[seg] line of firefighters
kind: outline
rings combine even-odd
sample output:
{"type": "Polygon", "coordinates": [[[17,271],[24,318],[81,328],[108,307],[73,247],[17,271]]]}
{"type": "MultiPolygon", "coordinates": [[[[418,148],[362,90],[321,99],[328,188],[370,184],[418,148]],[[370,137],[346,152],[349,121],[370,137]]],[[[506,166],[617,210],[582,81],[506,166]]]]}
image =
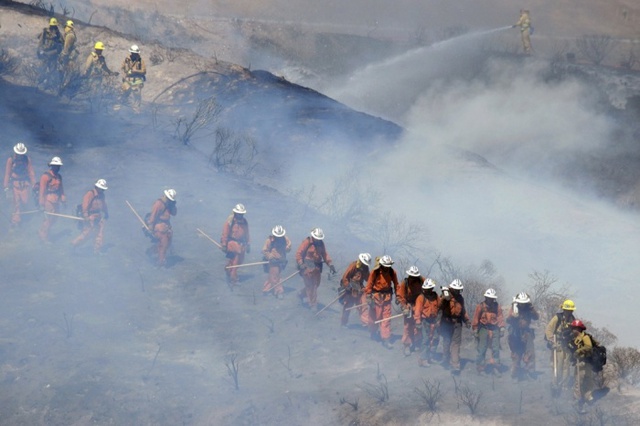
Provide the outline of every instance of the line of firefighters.
{"type": "MultiPolygon", "coordinates": [[[[39,84],[47,88],[60,90],[68,85],[74,70],[78,67],[75,63],[79,55],[76,45],[77,37],[75,31],[75,23],[71,20],[67,20],[64,27],[64,35],[60,32],[57,19],[53,16],[49,21],[49,25],[43,29],[39,36],[39,42],[37,54],[42,64],[40,74],[39,84]]],[[[146,65],[140,54],[140,48],[134,44],[129,49],[129,55],[124,60],[121,66],[122,75],[121,94],[119,102],[114,106],[114,110],[119,110],[122,104],[130,104],[134,112],[140,112],[142,96],[142,89],[146,80],[146,65]]],[[[94,44],[93,51],[89,53],[80,71],[80,75],[87,84],[93,97],[102,96],[105,82],[103,81],[105,77],[118,76],[119,72],[112,72],[107,65],[103,54],[105,47],[104,42],[98,41],[94,44]]]]}
{"type": "MultiPolygon", "coordinates": [[[[461,371],[460,353],[463,327],[472,329],[477,342],[476,366],[478,374],[501,374],[500,340],[506,333],[512,361],[511,376],[516,381],[525,376],[536,378],[533,322],[540,318],[527,293],[521,292],[514,298],[505,319],[494,289],[486,289],[483,302],[477,304],[472,320],[468,315],[462,293],[464,286],[460,279],[455,279],[438,294],[433,278],[422,276],[417,266],[411,266],[406,272],[407,277],[399,281],[389,254],[379,257],[370,271],[372,256],[361,252],[356,260],[348,265],[342,276],[339,296],[334,300],[342,303],[341,326],[347,327],[351,311],[358,312],[361,325],[370,331],[372,339],[381,341],[385,348],[391,349],[391,320],[402,317],[404,322],[402,341],[405,356],[417,353],[419,366],[428,367],[434,362],[437,347],[442,336],[442,364],[456,375],[461,371]],[[403,312],[392,316],[393,297],[403,312]]],[[[4,182],[5,194],[13,201],[12,228],[19,227],[23,214],[42,211],[46,214],[38,234],[43,242],[49,242],[49,231],[60,213],[60,207],[66,200],[60,169],[63,164],[59,156],[49,160],[49,168],[36,184],[33,168],[24,143],[17,143],[6,163],[4,182]],[[38,210],[26,211],[31,190],[38,186],[38,210]]],[[[292,244],[283,226],[276,224],[262,246],[262,262],[267,278],[263,286],[263,295],[272,294],[282,300],[284,292],[283,282],[299,273],[305,284],[298,295],[301,304],[306,297],[309,310],[318,313],[318,292],[324,263],[333,275],[337,272],[324,243],[325,233],[319,228],[314,228],[298,247],[295,256],[297,271],[283,280],[281,275],[287,264],[287,253],[291,251],[292,244]]],[[[567,299],[561,306],[562,312],[552,318],[546,328],[545,339],[552,353],[554,394],[569,388],[570,366],[574,362],[575,379],[574,396],[580,404],[593,400],[593,372],[589,362],[594,344],[583,323],[572,316],[576,305],[567,299]]],[[[223,226],[219,243],[211,239],[226,255],[225,274],[231,287],[239,285],[238,270],[252,249],[245,205],[237,204],[223,226]]],[[[156,243],[149,252],[156,257],[158,266],[165,266],[173,235],[171,217],[177,215],[176,190],[167,188],[153,204],[150,213],[143,219],[134,211],[143,224],[143,230],[156,243]]],[[[103,243],[105,221],[110,218],[104,192],[108,189],[105,179],[97,179],[93,188],[86,192],[77,211],[77,218],[83,221],[81,233],[71,243],[75,247],[94,234],[94,251],[99,254],[103,243]]]]}

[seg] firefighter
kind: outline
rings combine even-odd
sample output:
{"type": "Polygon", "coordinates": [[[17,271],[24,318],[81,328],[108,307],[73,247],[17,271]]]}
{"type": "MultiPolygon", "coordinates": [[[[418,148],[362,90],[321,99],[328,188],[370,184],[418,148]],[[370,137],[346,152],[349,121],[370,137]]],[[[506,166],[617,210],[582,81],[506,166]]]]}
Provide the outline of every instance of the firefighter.
{"type": "Polygon", "coordinates": [[[59,213],[60,209],[60,204],[66,204],[66,197],[63,186],[62,177],[59,172],[60,168],[63,164],[61,158],[56,156],[52,158],[48,164],[50,168],[40,177],[39,188],[39,209],[45,212],[44,220],[39,231],[39,236],[42,241],[46,243],[50,243],[49,236],[50,227],[56,222],[55,216],[45,214],[48,213],[59,213]]]}
{"type": "Polygon", "coordinates": [[[506,326],[501,307],[497,300],[497,295],[495,289],[489,288],[484,293],[484,301],[477,305],[475,311],[472,323],[472,327],[477,343],[477,353],[476,366],[478,374],[484,374],[486,367],[485,362],[487,349],[491,347],[491,356],[489,360],[489,365],[493,367],[492,372],[498,376],[501,374],[500,349],[500,338],[504,336],[506,326]]]}
{"type": "MultiPolygon", "coordinates": [[[[226,253],[227,261],[226,266],[235,266],[243,263],[245,255],[245,253],[250,253],[250,239],[249,226],[245,216],[246,212],[246,207],[242,204],[236,204],[232,210],[232,214],[228,217],[223,226],[221,241],[222,250],[226,253]]],[[[234,286],[239,285],[238,272],[238,268],[225,268],[226,277],[229,285],[234,286]]]]}
{"type": "Polygon", "coordinates": [[[535,337],[534,330],[531,326],[531,322],[539,320],[539,314],[531,302],[529,295],[525,292],[521,292],[514,298],[510,308],[506,322],[508,326],[508,343],[511,353],[512,366],[511,369],[511,376],[513,380],[518,381],[520,377],[522,367],[529,378],[536,379],[536,372],[534,338],[535,337]]]}
{"type": "Polygon", "coordinates": [[[325,236],[321,228],[315,228],[310,232],[310,236],[303,240],[297,250],[296,255],[297,266],[303,279],[305,286],[298,295],[301,303],[305,296],[308,298],[309,309],[313,312],[317,312],[317,290],[320,285],[323,263],[327,264],[332,274],[336,274],[336,270],[328,253],[325,247],[324,240],[325,236]]]}
{"type": "Polygon", "coordinates": [[[168,189],[163,191],[163,196],[155,201],[149,214],[146,221],[147,229],[151,232],[156,244],[154,251],[157,256],[157,263],[158,267],[162,267],[166,266],[166,254],[171,245],[173,233],[170,221],[171,216],[176,216],[177,212],[176,200],[177,192],[173,189],[168,189]]]}
{"type": "Polygon", "coordinates": [[[403,314],[405,314],[402,340],[403,346],[403,352],[405,356],[410,356],[412,352],[421,346],[422,340],[422,332],[416,328],[416,320],[414,314],[417,297],[422,293],[422,285],[426,278],[420,275],[420,272],[417,266],[411,266],[406,272],[407,276],[399,284],[397,293],[396,302],[401,306],[403,314]]]}
{"type": "Polygon", "coordinates": [[[104,231],[105,224],[109,217],[108,209],[104,193],[108,188],[107,183],[105,179],[98,179],[93,188],[86,192],[83,198],[82,203],[79,209],[84,220],[81,233],[72,242],[72,246],[76,247],[82,243],[90,234],[95,233],[94,248],[94,254],[100,254],[103,243],[104,231]]]}
{"type": "Polygon", "coordinates": [[[436,282],[431,278],[427,278],[423,283],[421,288],[422,292],[417,297],[415,304],[414,316],[417,330],[422,333],[422,338],[423,346],[418,358],[418,362],[421,367],[427,367],[431,365],[439,340],[438,329],[439,325],[438,314],[439,312],[440,298],[434,290],[436,286],[436,282]]]}
{"type": "Polygon", "coordinates": [[[518,22],[511,27],[514,28],[519,27],[521,32],[521,39],[524,53],[528,55],[532,54],[532,48],[531,44],[530,37],[532,30],[530,15],[529,10],[521,9],[520,12],[520,16],[518,22]]]}
{"type": "Polygon", "coordinates": [[[571,339],[569,324],[576,319],[573,314],[576,308],[572,300],[566,299],[560,307],[562,311],[553,316],[547,325],[545,331],[545,339],[548,347],[551,351],[552,381],[552,394],[558,397],[562,390],[568,390],[569,383],[571,372],[570,367],[571,355],[567,347],[571,339]]]}
{"type": "Polygon", "coordinates": [[[277,225],[272,229],[271,234],[266,240],[262,250],[264,260],[269,262],[264,269],[268,273],[268,277],[263,286],[263,295],[267,295],[272,289],[274,295],[279,299],[283,299],[284,287],[280,284],[281,278],[281,273],[287,265],[286,255],[291,249],[291,241],[286,235],[286,230],[281,225],[277,225]]]}
{"type": "Polygon", "coordinates": [[[105,47],[104,43],[99,41],[94,44],[94,50],[88,56],[86,60],[82,72],[82,76],[87,80],[91,96],[91,106],[99,109],[102,100],[104,89],[103,78],[109,76],[118,76],[119,72],[112,72],[108,67],[104,56],[103,55],[105,47]]]}
{"type": "Polygon", "coordinates": [[[357,260],[350,263],[342,276],[341,283],[344,290],[344,294],[340,300],[343,305],[343,309],[341,319],[341,325],[344,329],[347,326],[352,306],[362,305],[358,308],[355,308],[360,315],[360,319],[362,327],[369,327],[369,310],[366,304],[366,297],[364,293],[364,283],[368,280],[370,272],[369,268],[371,261],[371,255],[368,253],[360,253],[357,260]]]}
{"type": "Polygon", "coordinates": [[[575,365],[574,397],[577,403],[579,412],[584,413],[584,402],[592,403],[594,400],[593,394],[594,386],[593,368],[590,361],[593,349],[595,343],[590,335],[585,332],[586,328],[582,321],[575,319],[568,325],[571,332],[571,340],[568,346],[571,353],[572,361],[575,365]]]}
{"type": "Polygon", "coordinates": [[[49,19],[49,26],[44,28],[39,36],[38,57],[42,62],[40,79],[39,84],[49,83],[46,85],[53,88],[57,84],[59,77],[57,62],[58,57],[63,48],[64,41],[59,29],[57,20],[54,16],[49,19]]]}
{"type": "Polygon", "coordinates": [[[28,202],[30,193],[30,188],[33,188],[35,184],[35,176],[31,160],[27,154],[27,148],[24,143],[20,142],[13,147],[14,154],[7,159],[5,170],[3,186],[6,198],[12,200],[13,204],[13,213],[11,217],[11,229],[17,228],[21,222],[21,214],[28,202]]]}
{"type": "MultiPolygon", "coordinates": [[[[140,54],[140,48],[136,45],[132,45],[129,50],[130,55],[124,59],[121,68],[123,74],[121,90],[122,90],[120,103],[124,104],[128,102],[130,98],[134,98],[131,103],[134,112],[139,114],[142,100],[141,92],[144,86],[146,79],[146,65],[140,54]]],[[[118,104],[114,106],[114,110],[118,110],[121,106],[118,104]]]]}
{"type": "Polygon", "coordinates": [[[461,372],[460,355],[460,350],[462,339],[462,328],[463,324],[470,329],[470,321],[466,310],[464,298],[462,292],[464,287],[460,279],[454,279],[448,287],[442,287],[442,296],[439,309],[441,313],[440,334],[443,340],[443,364],[445,368],[450,368],[453,374],[457,375],[461,372]]]}
{"type": "Polygon", "coordinates": [[[377,339],[378,333],[382,341],[383,348],[392,349],[390,341],[391,333],[390,320],[392,309],[392,298],[395,293],[396,297],[399,284],[396,272],[392,267],[393,261],[389,255],[382,256],[370,275],[365,288],[366,299],[370,307],[370,330],[372,339],[377,339]],[[377,324],[374,323],[380,320],[385,320],[377,324]]]}
{"type": "Polygon", "coordinates": [[[74,22],[70,20],[67,20],[64,29],[64,41],[63,48],[58,58],[58,61],[63,71],[67,71],[70,64],[76,60],[78,55],[79,55],[75,45],[77,39],[74,28],[74,22]]]}

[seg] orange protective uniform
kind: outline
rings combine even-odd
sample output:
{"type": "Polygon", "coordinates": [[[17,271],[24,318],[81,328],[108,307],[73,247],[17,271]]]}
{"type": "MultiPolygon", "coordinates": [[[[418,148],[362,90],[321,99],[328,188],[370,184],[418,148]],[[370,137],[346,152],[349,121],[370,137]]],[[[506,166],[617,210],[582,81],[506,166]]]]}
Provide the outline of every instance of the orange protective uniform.
{"type": "Polygon", "coordinates": [[[359,259],[349,264],[342,277],[341,283],[344,290],[344,294],[341,300],[343,304],[343,309],[341,319],[341,326],[347,326],[351,310],[346,310],[350,307],[365,304],[357,309],[360,315],[361,326],[368,327],[370,322],[369,315],[369,309],[366,303],[366,296],[364,292],[364,282],[368,280],[370,274],[369,267],[361,262],[359,259]]]}
{"type": "Polygon", "coordinates": [[[531,326],[531,322],[539,319],[539,315],[536,309],[530,304],[518,304],[517,314],[514,311],[513,303],[509,311],[506,322],[508,326],[508,342],[511,353],[512,365],[511,376],[517,379],[522,363],[528,374],[533,375],[536,367],[535,362],[534,331],[531,326]]]}
{"type": "Polygon", "coordinates": [[[306,296],[308,299],[309,307],[313,310],[317,310],[317,290],[320,284],[323,266],[323,262],[331,267],[332,261],[328,253],[322,240],[317,240],[311,237],[307,237],[302,242],[298,248],[296,254],[296,260],[298,267],[301,271],[305,287],[300,292],[298,296],[301,300],[306,296]]]}
{"type": "MultiPolygon", "coordinates": [[[[422,292],[422,287],[425,277],[421,276],[416,277],[412,276],[408,276],[399,284],[397,291],[397,299],[403,310],[414,312],[416,299],[422,292]]],[[[420,347],[422,340],[422,332],[416,328],[416,320],[413,315],[404,317],[404,324],[402,342],[405,347],[409,347],[413,349],[420,347]]]]}
{"type": "MultiPolygon", "coordinates": [[[[226,266],[235,266],[243,263],[245,254],[250,248],[250,242],[249,225],[244,215],[232,214],[228,218],[223,227],[221,239],[221,244],[227,255],[228,260],[226,266]]],[[[228,282],[233,285],[238,284],[238,268],[225,269],[228,282]]]]}
{"type": "Polygon", "coordinates": [[[166,254],[171,244],[173,233],[169,217],[177,215],[177,208],[176,203],[163,197],[156,200],[153,204],[147,225],[156,240],[157,262],[158,266],[166,266],[166,254]]]}
{"type": "Polygon", "coordinates": [[[20,155],[16,154],[8,158],[6,163],[3,188],[7,191],[12,190],[13,212],[11,219],[12,226],[18,226],[21,221],[21,213],[29,200],[30,188],[35,185],[35,175],[30,158],[25,154],[20,155]]]}
{"type": "Polygon", "coordinates": [[[85,221],[80,235],[71,242],[74,247],[80,245],[90,234],[95,233],[94,252],[99,253],[102,247],[103,243],[104,230],[105,222],[108,218],[108,208],[106,202],[104,191],[94,188],[84,195],[82,202],[82,214],[85,221]]]}
{"type": "Polygon", "coordinates": [[[502,309],[497,302],[489,303],[484,301],[477,305],[472,323],[472,328],[477,334],[477,352],[476,367],[479,371],[483,371],[485,367],[485,363],[486,353],[489,347],[491,347],[491,357],[488,363],[499,368],[500,364],[500,341],[501,333],[506,325],[503,316],[502,309]]]}
{"type": "Polygon", "coordinates": [[[464,297],[460,294],[454,294],[452,291],[449,299],[442,297],[440,303],[441,319],[439,331],[443,339],[443,361],[451,366],[455,370],[460,370],[460,352],[462,337],[462,324],[468,324],[470,321],[464,303],[464,297]]]}
{"type": "MultiPolygon", "coordinates": [[[[59,211],[60,203],[65,203],[66,199],[61,175],[52,169],[50,169],[41,176],[40,182],[39,205],[45,212],[58,213],[59,211]]],[[[56,216],[46,215],[39,231],[40,239],[44,242],[49,242],[49,231],[51,227],[56,220],[56,216]]]]}
{"type": "Polygon", "coordinates": [[[283,287],[280,283],[282,270],[286,267],[287,262],[286,257],[286,253],[290,252],[292,244],[289,238],[285,236],[277,237],[270,235],[266,240],[262,250],[264,260],[270,262],[265,266],[268,273],[268,277],[263,286],[263,292],[266,293],[272,290],[275,296],[283,294],[283,287]]]}
{"type": "Polygon", "coordinates": [[[435,291],[423,291],[416,299],[414,310],[414,320],[417,326],[422,332],[423,349],[420,355],[420,360],[430,362],[432,360],[439,342],[439,336],[438,332],[439,324],[438,318],[440,302],[440,298],[435,291]]]}
{"type": "Polygon", "coordinates": [[[391,332],[390,321],[385,321],[375,325],[375,321],[391,317],[392,310],[391,305],[393,293],[397,294],[398,284],[397,274],[393,268],[380,266],[371,273],[367,282],[365,289],[365,294],[371,294],[373,302],[369,315],[370,317],[370,329],[373,338],[378,330],[378,324],[379,326],[380,337],[384,340],[391,338],[391,332]]]}

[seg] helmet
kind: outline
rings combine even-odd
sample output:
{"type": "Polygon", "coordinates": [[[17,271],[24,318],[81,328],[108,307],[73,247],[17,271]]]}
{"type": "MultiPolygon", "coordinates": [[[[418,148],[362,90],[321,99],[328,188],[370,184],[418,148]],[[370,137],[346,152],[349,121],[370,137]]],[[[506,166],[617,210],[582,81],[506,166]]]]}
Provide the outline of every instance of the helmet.
{"type": "Polygon", "coordinates": [[[575,319],[577,320],[572,321],[570,325],[570,327],[574,328],[578,328],[582,330],[586,330],[586,326],[584,325],[582,321],[575,319]]]}
{"type": "Polygon", "coordinates": [[[391,267],[393,264],[394,263],[391,257],[387,255],[385,255],[381,257],[379,262],[380,266],[387,267],[391,267]]]}
{"type": "Polygon", "coordinates": [[[105,46],[103,42],[99,41],[95,43],[94,48],[96,50],[104,50],[105,46]]]}
{"type": "Polygon", "coordinates": [[[107,190],[108,188],[107,183],[105,179],[98,179],[95,184],[95,188],[96,187],[103,190],[107,190]]]}
{"type": "Polygon", "coordinates": [[[521,304],[526,304],[531,302],[531,300],[528,294],[524,292],[520,292],[514,299],[514,301],[521,304]]]}
{"type": "Polygon", "coordinates": [[[246,214],[246,210],[244,205],[239,203],[240,204],[236,204],[232,210],[234,213],[241,214],[246,214]]]}
{"type": "Polygon", "coordinates": [[[74,22],[71,20],[67,20],[65,24],[65,27],[73,28],[74,26],[74,22]]]}
{"type": "Polygon", "coordinates": [[[16,154],[23,155],[27,153],[27,149],[23,142],[18,142],[13,148],[13,149],[16,154]]]}
{"type": "Polygon", "coordinates": [[[495,290],[491,288],[490,288],[485,291],[484,296],[485,297],[493,299],[497,299],[497,295],[495,290]]]}
{"type": "Polygon", "coordinates": [[[421,275],[417,266],[412,266],[405,272],[410,276],[414,277],[418,277],[421,275]]]}
{"type": "Polygon", "coordinates": [[[430,278],[428,278],[423,282],[422,289],[425,290],[430,289],[434,289],[436,286],[436,281],[430,278]]]}
{"type": "Polygon", "coordinates": [[[322,229],[317,227],[313,229],[310,234],[314,239],[319,240],[323,240],[324,238],[325,237],[322,229]]]}
{"type": "Polygon", "coordinates": [[[276,225],[272,230],[272,235],[275,237],[281,237],[285,236],[286,230],[280,225],[276,225]]]}
{"type": "Polygon", "coordinates": [[[51,17],[49,21],[49,25],[52,26],[57,26],[58,24],[58,22],[56,18],[55,17],[51,17]]]}
{"type": "Polygon", "coordinates": [[[174,189],[166,189],[168,190],[164,190],[164,195],[171,201],[175,201],[177,193],[174,189]]]}
{"type": "Polygon", "coordinates": [[[567,299],[562,303],[561,308],[562,310],[573,311],[576,309],[574,302],[571,300],[567,299]]]}
{"type": "Polygon", "coordinates": [[[462,290],[463,289],[463,285],[460,279],[454,279],[449,286],[450,289],[458,290],[462,290]]]}
{"type": "Polygon", "coordinates": [[[132,53],[140,54],[140,50],[138,46],[134,44],[129,48],[129,52],[132,53]]]}
{"type": "Polygon", "coordinates": [[[364,265],[369,266],[370,266],[371,259],[371,255],[368,253],[362,253],[358,255],[358,258],[364,265]]]}
{"type": "Polygon", "coordinates": [[[62,166],[63,164],[61,158],[56,156],[51,159],[48,165],[51,166],[62,166]]]}

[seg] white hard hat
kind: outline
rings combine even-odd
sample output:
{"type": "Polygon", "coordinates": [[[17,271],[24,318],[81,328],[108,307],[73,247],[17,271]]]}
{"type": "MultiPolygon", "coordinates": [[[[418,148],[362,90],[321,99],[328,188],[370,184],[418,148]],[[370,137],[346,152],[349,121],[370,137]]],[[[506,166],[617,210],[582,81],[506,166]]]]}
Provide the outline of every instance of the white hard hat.
{"type": "Polygon", "coordinates": [[[62,166],[63,164],[61,158],[56,156],[51,159],[49,163],[49,166],[57,165],[58,166],[62,166]]]}
{"type": "Polygon", "coordinates": [[[364,265],[369,266],[370,266],[371,256],[369,253],[360,253],[358,256],[358,258],[364,265]]]}
{"type": "Polygon", "coordinates": [[[176,196],[177,194],[176,190],[172,189],[166,189],[168,190],[164,190],[164,195],[171,201],[175,201],[176,196]]]}
{"type": "Polygon", "coordinates": [[[240,203],[238,204],[236,204],[232,210],[234,213],[241,214],[246,214],[246,210],[244,205],[240,203]]]}
{"type": "Polygon", "coordinates": [[[434,289],[436,286],[436,281],[430,278],[428,278],[423,282],[422,289],[426,290],[429,289],[434,289]]]}
{"type": "Polygon", "coordinates": [[[393,264],[394,263],[392,259],[389,255],[385,255],[381,257],[379,261],[379,264],[384,267],[391,267],[393,264]]]}
{"type": "Polygon", "coordinates": [[[19,155],[23,155],[27,153],[27,149],[24,143],[20,142],[13,147],[14,152],[19,155]]]}
{"type": "Polygon", "coordinates": [[[526,304],[531,302],[531,300],[528,294],[524,292],[520,292],[514,299],[514,301],[521,304],[526,304]]]}
{"type": "Polygon", "coordinates": [[[490,288],[485,291],[484,296],[488,298],[497,299],[497,295],[495,290],[492,288],[490,288]]]}
{"type": "Polygon", "coordinates": [[[283,226],[279,225],[276,225],[272,230],[272,235],[275,237],[281,237],[285,236],[286,231],[283,226]]]}
{"type": "Polygon", "coordinates": [[[95,184],[96,187],[103,190],[107,190],[108,188],[107,183],[105,179],[98,179],[95,184]]]}
{"type": "Polygon", "coordinates": [[[138,46],[134,44],[134,45],[131,46],[129,50],[130,53],[135,53],[139,54],[140,52],[140,50],[138,46]]]}
{"type": "Polygon", "coordinates": [[[463,289],[463,285],[460,279],[454,279],[451,283],[449,287],[450,288],[456,290],[461,290],[463,289]]]}
{"type": "Polygon", "coordinates": [[[319,240],[323,240],[324,238],[325,237],[322,229],[317,227],[313,229],[310,234],[314,239],[319,240]]]}
{"type": "Polygon", "coordinates": [[[418,277],[421,275],[417,266],[412,266],[406,271],[407,275],[414,277],[418,277]]]}

